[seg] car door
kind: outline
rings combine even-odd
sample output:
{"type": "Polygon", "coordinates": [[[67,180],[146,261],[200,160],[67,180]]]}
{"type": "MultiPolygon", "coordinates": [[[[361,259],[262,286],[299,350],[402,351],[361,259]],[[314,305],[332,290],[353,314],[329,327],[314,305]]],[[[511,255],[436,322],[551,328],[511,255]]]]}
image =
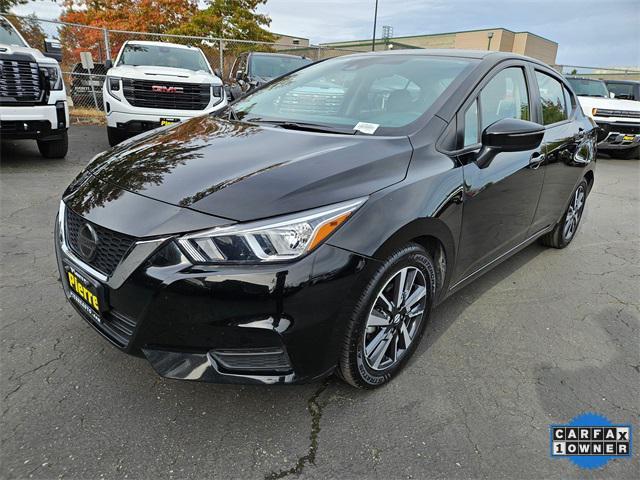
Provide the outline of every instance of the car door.
{"type": "Polygon", "coordinates": [[[457,118],[458,126],[458,135],[462,143],[462,149],[459,158],[463,164],[464,187],[463,198],[464,202],[459,251],[454,272],[454,282],[460,282],[476,273],[525,240],[536,210],[543,183],[543,171],[539,168],[541,153],[538,149],[515,152],[503,152],[498,154],[488,166],[481,169],[475,161],[481,146],[481,134],[485,128],[503,118],[531,119],[531,96],[528,86],[532,82],[523,62],[513,61],[502,65],[486,77],[460,111],[457,118]]]}
{"type": "Polygon", "coordinates": [[[595,147],[592,132],[593,126],[582,114],[576,99],[560,76],[547,69],[542,69],[536,66],[533,70],[535,107],[537,122],[545,126],[545,132],[541,146],[544,156],[544,161],[541,169],[545,170],[544,184],[538,207],[530,229],[530,235],[556,223],[562,214],[585,165],[593,158],[595,147]]]}

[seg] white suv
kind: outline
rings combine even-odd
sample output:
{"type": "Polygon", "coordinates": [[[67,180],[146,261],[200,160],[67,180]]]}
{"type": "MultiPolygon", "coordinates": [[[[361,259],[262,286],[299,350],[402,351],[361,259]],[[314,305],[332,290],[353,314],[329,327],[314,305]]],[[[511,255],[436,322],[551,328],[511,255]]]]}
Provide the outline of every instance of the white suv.
{"type": "Polygon", "coordinates": [[[227,104],[223,83],[212,69],[203,53],[199,48],[169,43],[145,41],[127,41],[122,47],[113,66],[107,61],[108,70],[103,89],[103,96],[107,123],[109,143],[113,146],[125,139],[148,130],[219,110],[227,104]]]}
{"type": "Polygon", "coordinates": [[[608,90],[606,84],[601,80],[576,77],[566,77],[577,95],[581,106],[584,113],[595,121],[602,131],[602,140],[598,145],[598,149],[607,153],[626,159],[640,159],[640,102],[636,101],[615,98],[608,90]]]}
{"type": "Polygon", "coordinates": [[[67,130],[69,123],[69,115],[65,88],[59,64],[54,58],[47,57],[37,50],[30,47],[24,39],[8,20],[0,16],[0,138],[5,139],[36,139],[41,156],[49,158],[61,158],[66,155],[68,148],[67,130]]]}

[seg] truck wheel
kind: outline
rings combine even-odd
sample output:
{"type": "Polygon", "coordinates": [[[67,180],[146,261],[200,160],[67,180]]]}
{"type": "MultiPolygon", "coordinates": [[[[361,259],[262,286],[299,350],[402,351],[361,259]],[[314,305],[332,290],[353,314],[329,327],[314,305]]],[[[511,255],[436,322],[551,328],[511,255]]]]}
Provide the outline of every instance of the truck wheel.
{"type": "Polygon", "coordinates": [[[620,152],[616,154],[621,158],[624,159],[636,159],[636,160],[640,159],[640,146],[637,146],[632,148],[624,150],[618,151],[620,152]]]}
{"type": "Polygon", "coordinates": [[[109,144],[112,148],[113,147],[120,143],[127,138],[126,137],[126,136],[116,128],[114,127],[107,127],[108,139],[109,144]]]}
{"type": "Polygon", "coordinates": [[[62,138],[55,140],[51,140],[45,141],[41,140],[37,140],[38,148],[42,156],[46,158],[61,158],[65,157],[68,151],[68,135],[66,131],[63,134],[62,138]]]}

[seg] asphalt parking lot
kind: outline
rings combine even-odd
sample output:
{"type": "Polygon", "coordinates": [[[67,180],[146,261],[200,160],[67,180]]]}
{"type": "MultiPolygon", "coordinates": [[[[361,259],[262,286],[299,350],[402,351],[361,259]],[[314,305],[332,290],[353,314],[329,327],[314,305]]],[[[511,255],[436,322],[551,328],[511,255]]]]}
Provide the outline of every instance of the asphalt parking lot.
{"type": "Polygon", "coordinates": [[[419,351],[404,372],[385,388],[359,392],[332,378],[321,384],[269,387],[217,385],[171,381],[158,377],[145,360],[124,355],[97,335],[66,303],[58,279],[52,245],[53,223],[61,192],[92,155],[107,148],[105,128],[84,126],[70,130],[70,152],[66,160],[45,160],[38,156],[35,141],[4,144],[1,153],[1,270],[0,293],[2,389],[1,478],[384,478],[638,478],[640,474],[640,215],[640,162],[603,158],[597,163],[596,180],[578,236],[569,248],[559,251],[532,245],[445,302],[436,311],[419,351]],[[615,423],[632,423],[636,433],[634,458],[613,460],[601,470],[583,471],[568,461],[549,458],[549,424],[567,422],[582,412],[599,412],[615,423]]]}

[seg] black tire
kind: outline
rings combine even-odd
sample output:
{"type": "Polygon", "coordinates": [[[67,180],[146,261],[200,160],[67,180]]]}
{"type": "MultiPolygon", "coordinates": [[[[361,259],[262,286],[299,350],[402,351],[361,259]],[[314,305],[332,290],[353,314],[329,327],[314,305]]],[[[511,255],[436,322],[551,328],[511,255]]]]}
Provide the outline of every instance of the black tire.
{"type": "Polygon", "coordinates": [[[64,158],[68,151],[68,135],[66,131],[65,131],[60,139],[44,141],[45,140],[37,140],[37,144],[41,155],[46,158],[64,158]]]}
{"type": "Polygon", "coordinates": [[[112,147],[116,146],[127,138],[127,136],[116,128],[114,127],[107,127],[108,139],[109,145],[112,147]]]}
{"type": "Polygon", "coordinates": [[[571,196],[571,200],[565,212],[560,220],[552,231],[540,237],[540,243],[548,247],[560,249],[564,248],[569,245],[575,236],[584,212],[588,191],[588,186],[587,182],[584,178],[576,188],[571,196]],[[582,200],[577,212],[577,216],[573,213],[575,212],[576,198],[582,194],[582,200]],[[567,229],[567,224],[570,214],[575,221],[571,229],[567,229]]]}
{"type": "MultiPolygon", "coordinates": [[[[429,318],[436,290],[436,277],[434,263],[430,256],[421,246],[412,243],[392,253],[374,272],[355,302],[355,306],[347,317],[347,325],[337,372],[340,377],[348,383],[358,388],[369,389],[378,387],[388,382],[401,370],[417,348],[429,318]],[[371,313],[378,309],[379,296],[393,283],[393,288],[400,272],[408,268],[410,273],[415,272],[412,284],[413,288],[419,288],[424,282],[424,296],[414,308],[422,309],[423,313],[417,318],[418,324],[409,328],[407,322],[415,322],[409,318],[409,311],[404,315],[390,312],[386,316],[390,322],[389,326],[371,327],[367,325],[371,313]],[[392,336],[393,328],[399,337],[394,347],[392,339],[387,342],[395,350],[393,362],[386,367],[375,369],[370,365],[370,359],[365,353],[365,340],[379,334],[392,336]],[[414,333],[407,345],[406,340],[402,340],[400,328],[405,321],[405,332],[412,328],[414,333]],[[405,348],[398,353],[399,342],[403,343],[405,348]],[[418,271],[423,274],[420,278],[418,271]]],[[[406,299],[411,298],[411,286],[406,299]]],[[[372,354],[376,352],[377,348],[373,348],[372,354]]],[[[379,355],[384,358],[385,351],[379,355]]],[[[374,337],[369,346],[375,342],[374,337]]]]}
{"type": "Polygon", "coordinates": [[[624,150],[619,150],[618,152],[612,153],[612,156],[616,156],[622,159],[627,159],[632,160],[630,159],[640,160],[640,146],[637,146],[632,148],[624,150]]]}

